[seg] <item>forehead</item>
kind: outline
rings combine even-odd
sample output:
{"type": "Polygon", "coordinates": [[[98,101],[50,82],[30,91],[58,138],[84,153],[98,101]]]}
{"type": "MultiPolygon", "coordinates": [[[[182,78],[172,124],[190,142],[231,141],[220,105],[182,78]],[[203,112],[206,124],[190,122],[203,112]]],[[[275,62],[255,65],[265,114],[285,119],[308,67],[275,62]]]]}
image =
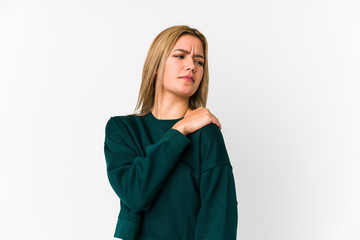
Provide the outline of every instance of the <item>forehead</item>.
{"type": "Polygon", "coordinates": [[[186,34],[184,35],[182,35],[176,42],[173,48],[173,50],[177,49],[181,49],[186,50],[192,53],[197,54],[202,54],[203,56],[203,47],[202,43],[199,38],[196,37],[192,35],[186,34]]]}

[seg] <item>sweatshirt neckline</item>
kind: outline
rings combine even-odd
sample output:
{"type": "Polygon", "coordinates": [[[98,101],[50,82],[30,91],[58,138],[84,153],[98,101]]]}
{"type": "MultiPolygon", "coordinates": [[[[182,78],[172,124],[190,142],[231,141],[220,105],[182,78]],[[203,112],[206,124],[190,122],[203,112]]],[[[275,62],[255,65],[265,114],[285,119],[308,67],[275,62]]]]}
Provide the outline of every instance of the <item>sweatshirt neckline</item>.
{"type": "Polygon", "coordinates": [[[146,115],[145,116],[145,120],[151,124],[151,125],[162,126],[167,128],[171,127],[177,122],[182,119],[183,119],[183,117],[176,119],[158,119],[153,115],[151,111],[146,115]]]}

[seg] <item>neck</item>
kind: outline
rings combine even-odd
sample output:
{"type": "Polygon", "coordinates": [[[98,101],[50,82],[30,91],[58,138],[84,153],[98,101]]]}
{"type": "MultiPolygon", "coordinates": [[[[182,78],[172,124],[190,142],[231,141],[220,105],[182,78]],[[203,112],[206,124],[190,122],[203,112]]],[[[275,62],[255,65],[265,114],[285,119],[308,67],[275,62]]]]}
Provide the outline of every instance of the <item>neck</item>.
{"type": "Polygon", "coordinates": [[[155,101],[151,111],[154,116],[158,119],[176,119],[184,117],[185,114],[189,106],[189,99],[187,98],[183,98],[172,95],[170,96],[171,95],[166,96],[162,95],[162,96],[155,97],[155,101]]]}

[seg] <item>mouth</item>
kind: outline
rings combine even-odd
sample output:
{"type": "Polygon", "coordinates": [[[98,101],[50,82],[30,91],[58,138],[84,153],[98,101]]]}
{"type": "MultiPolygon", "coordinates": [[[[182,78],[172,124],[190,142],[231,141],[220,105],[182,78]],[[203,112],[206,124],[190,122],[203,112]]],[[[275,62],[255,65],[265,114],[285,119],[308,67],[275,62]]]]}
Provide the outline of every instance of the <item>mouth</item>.
{"type": "Polygon", "coordinates": [[[180,77],[180,78],[189,82],[195,82],[193,76],[189,75],[184,76],[180,77]]]}

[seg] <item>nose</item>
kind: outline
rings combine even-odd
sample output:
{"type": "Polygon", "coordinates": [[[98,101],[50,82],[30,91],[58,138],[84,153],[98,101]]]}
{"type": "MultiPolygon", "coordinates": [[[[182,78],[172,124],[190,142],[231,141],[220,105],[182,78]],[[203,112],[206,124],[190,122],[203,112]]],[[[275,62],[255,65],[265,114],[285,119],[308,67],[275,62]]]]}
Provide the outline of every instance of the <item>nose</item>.
{"type": "Polygon", "coordinates": [[[190,59],[186,62],[186,68],[187,72],[189,70],[192,72],[196,72],[196,66],[194,60],[192,58],[188,58],[190,59]]]}

